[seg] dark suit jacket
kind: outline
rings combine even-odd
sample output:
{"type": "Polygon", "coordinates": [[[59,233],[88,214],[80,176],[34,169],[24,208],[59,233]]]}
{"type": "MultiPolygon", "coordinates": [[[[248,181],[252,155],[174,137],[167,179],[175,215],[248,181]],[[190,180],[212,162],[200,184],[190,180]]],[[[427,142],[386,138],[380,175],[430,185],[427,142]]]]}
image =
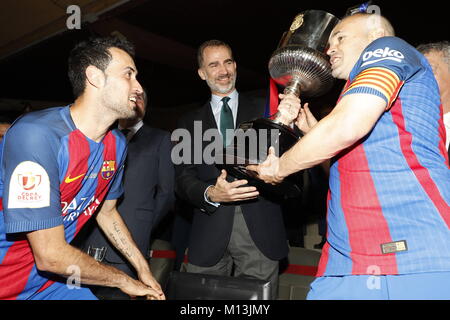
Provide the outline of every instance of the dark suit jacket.
{"type": "MultiPolygon", "coordinates": [[[[190,236],[188,260],[193,264],[206,267],[217,263],[225,251],[231,235],[235,205],[229,204],[222,204],[217,208],[207,203],[204,199],[204,193],[207,187],[215,184],[220,172],[215,165],[203,164],[182,164],[176,166],[176,191],[179,196],[194,206],[194,214],[190,236]]],[[[284,258],[288,253],[287,241],[280,204],[268,200],[260,195],[259,199],[240,203],[250,234],[256,245],[265,256],[271,259],[277,260],[284,258]]],[[[187,129],[193,137],[194,127],[194,121],[202,121],[202,131],[217,127],[209,101],[202,108],[185,116],[179,120],[178,127],[187,129]]],[[[237,119],[237,124],[250,120],[264,117],[264,101],[260,99],[253,99],[240,92],[237,119]]],[[[203,142],[203,150],[207,145],[211,142],[203,142]]]]}
{"type": "MultiPolygon", "coordinates": [[[[123,181],[124,185],[124,194],[118,201],[118,209],[138,247],[145,257],[149,249],[151,230],[158,222],[171,208],[174,201],[174,168],[171,158],[172,145],[169,133],[155,128],[148,127],[145,123],[131,139],[128,145],[128,150],[123,181]]],[[[87,249],[89,245],[93,247],[107,247],[105,258],[106,262],[126,264],[127,260],[111,245],[99,228],[96,227],[85,242],[83,246],[87,249]]],[[[130,274],[126,268],[119,268],[130,274]]]]}

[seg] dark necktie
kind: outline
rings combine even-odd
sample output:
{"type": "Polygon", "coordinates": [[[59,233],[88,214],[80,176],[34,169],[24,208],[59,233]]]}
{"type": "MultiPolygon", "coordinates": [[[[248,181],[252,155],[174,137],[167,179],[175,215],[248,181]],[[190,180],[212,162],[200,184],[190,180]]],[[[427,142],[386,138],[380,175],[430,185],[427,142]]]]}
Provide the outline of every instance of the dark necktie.
{"type": "Polygon", "coordinates": [[[229,129],[234,129],[234,124],[233,117],[231,109],[228,104],[228,102],[230,99],[229,97],[226,97],[222,98],[223,105],[222,106],[220,120],[220,132],[221,130],[224,146],[227,146],[231,141],[231,137],[227,140],[226,130],[229,129]]]}
{"type": "Polygon", "coordinates": [[[127,136],[130,131],[130,129],[125,129],[127,128],[123,129],[120,130],[125,137],[127,138],[127,136]]]}

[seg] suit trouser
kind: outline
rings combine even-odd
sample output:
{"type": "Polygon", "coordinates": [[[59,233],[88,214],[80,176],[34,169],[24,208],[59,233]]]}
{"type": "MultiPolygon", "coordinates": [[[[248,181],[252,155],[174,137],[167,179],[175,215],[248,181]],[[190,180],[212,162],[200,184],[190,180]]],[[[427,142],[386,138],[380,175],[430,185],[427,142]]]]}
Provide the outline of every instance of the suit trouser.
{"type": "Polygon", "coordinates": [[[217,275],[222,275],[240,277],[247,277],[265,280],[270,280],[272,289],[272,299],[276,299],[278,291],[278,279],[279,261],[267,258],[257,247],[251,237],[240,206],[236,206],[232,231],[229,243],[222,258],[215,265],[208,267],[202,267],[188,263],[186,270],[187,272],[217,275]],[[232,273],[234,266],[234,273],[232,273]]]}

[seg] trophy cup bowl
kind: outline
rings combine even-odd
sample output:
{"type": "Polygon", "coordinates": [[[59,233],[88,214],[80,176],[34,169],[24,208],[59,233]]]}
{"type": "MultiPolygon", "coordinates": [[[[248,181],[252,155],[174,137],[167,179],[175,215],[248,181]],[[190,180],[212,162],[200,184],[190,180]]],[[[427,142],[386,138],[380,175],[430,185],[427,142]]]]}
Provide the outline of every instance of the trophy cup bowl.
{"type": "MultiPolygon", "coordinates": [[[[317,10],[307,10],[297,15],[294,19],[289,30],[283,34],[278,47],[273,53],[269,61],[268,67],[271,78],[280,86],[285,87],[284,93],[298,96],[313,97],[324,94],[333,86],[334,80],[331,74],[331,66],[326,51],[329,36],[334,27],[340,20],[325,11],[317,10]]],[[[265,183],[257,177],[255,173],[245,168],[247,164],[258,164],[266,160],[269,146],[275,146],[276,155],[280,156],[289,149],[301,138],[301,134],[293,129],[290,123],[281,123],[279,113],[275,113],[273,120],[264,118],[240,123],[236,132],[246,132],[254,129],[258,138],[256,142],[258,150],[267,146],[264,152],[253,153],[245,151],[256,148],[250,139],[233,139],[232,143],[224,149],[223,154],[218,154],[219,160],[217,165],[220,169],[224,169],[234,177],[248,180],[250,185],[255,185],[258,189],[288,197],[296,197],[301,194],[303,185],[302,172],[296,173],[287,177],[283,182],[275,186],[265,183]],[[274,139],[274,134],[260,134],[264,132],[276,132],[274,139]]]]}
{"type": "Polygon", "coordinates": [[[318,96],[326,92],[332,87],[334,80],[331,74],[331,66],[328,57],[322,53],[310,48],[298,45],[290,45],[276,50],[269,61],[269,71],[272,78],[278,84],[285,87],[284,93],[292,93],[297,96],[301,95],[307,97],[311,97],[318,96]]]}

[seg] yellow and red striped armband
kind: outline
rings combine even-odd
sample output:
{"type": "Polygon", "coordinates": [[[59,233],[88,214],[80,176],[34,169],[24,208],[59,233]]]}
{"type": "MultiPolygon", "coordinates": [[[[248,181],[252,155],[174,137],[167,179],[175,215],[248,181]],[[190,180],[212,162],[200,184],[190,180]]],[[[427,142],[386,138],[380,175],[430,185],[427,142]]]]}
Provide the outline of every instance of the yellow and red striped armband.
{"type": "Polygon", "coordinates": [[[384,99],[387,103],[386,111],[391,105],[396,98],[401,87],[402,87],[403,83],[395,73],[388,69],[380,67],[373,67],[365,70],[358,74],[346,89],[342,95],[357,93],[367,93],[376,95],[384,99]]]}

